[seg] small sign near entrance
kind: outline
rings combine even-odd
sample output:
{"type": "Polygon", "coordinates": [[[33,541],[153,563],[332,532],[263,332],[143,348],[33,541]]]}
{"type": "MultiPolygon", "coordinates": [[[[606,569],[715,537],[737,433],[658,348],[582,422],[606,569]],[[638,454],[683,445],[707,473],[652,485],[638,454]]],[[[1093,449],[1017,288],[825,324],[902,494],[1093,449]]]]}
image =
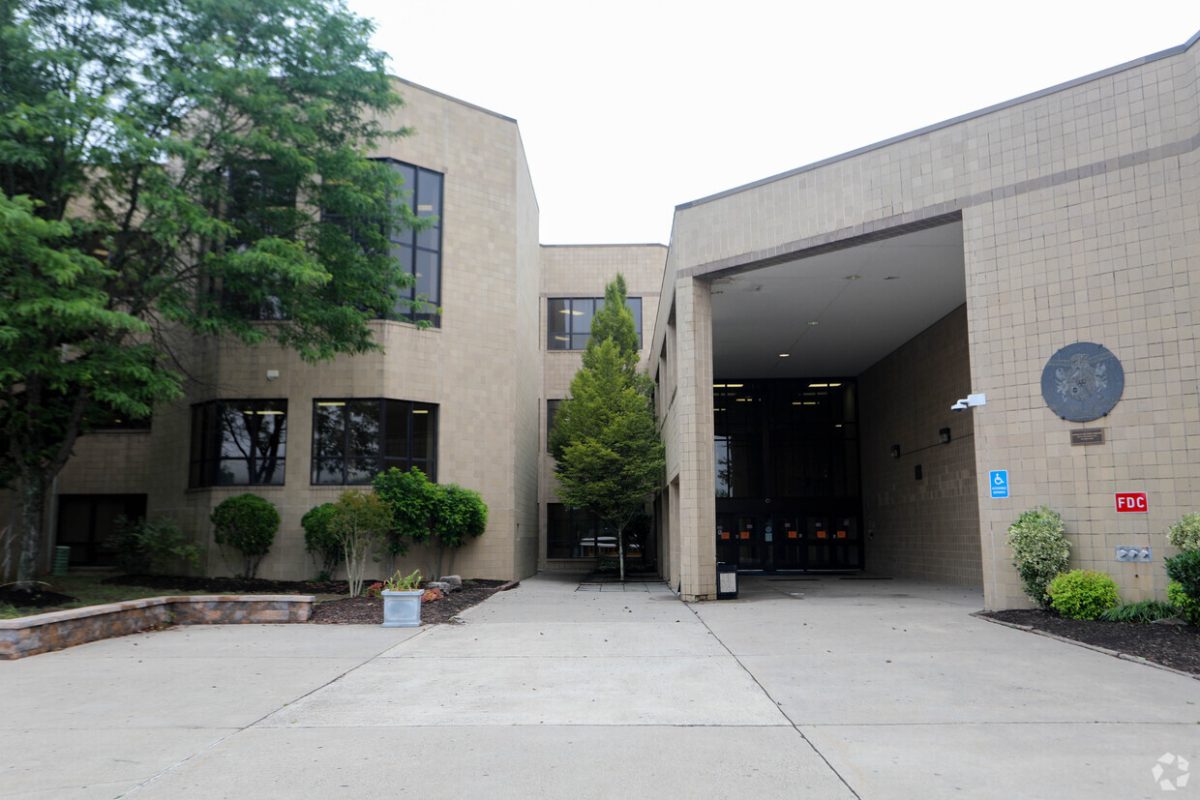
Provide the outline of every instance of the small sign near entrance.
{"type": "Polygon", "coordinates": [[[989,477],[990,491],[991,498],[997,498],[1001,499],[1009,497],[1009,479],[1007,470],[992,470],[989,477]]]}
{"type": "Polygon", "coordinates": [[[1146,492],[1128,492],[1126,493],[1115,493],[1115,503],[1117,512],[1122,513],[1148,513],[1148,500],[1146,492]]]}
{"type": "Polygon", "coordinates": [[[1101,445],[1105,443],[1105,429],[1101,428],[1083,428],[1070,430],[1070,442],[1072,446],[1078,446],[1101,445]]]}

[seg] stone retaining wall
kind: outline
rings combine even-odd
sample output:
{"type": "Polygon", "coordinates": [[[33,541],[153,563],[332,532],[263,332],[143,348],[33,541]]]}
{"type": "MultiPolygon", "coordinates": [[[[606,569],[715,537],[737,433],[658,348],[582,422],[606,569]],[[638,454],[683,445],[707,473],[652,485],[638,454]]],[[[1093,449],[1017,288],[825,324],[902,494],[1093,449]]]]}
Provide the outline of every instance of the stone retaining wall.
{"type": "Polygon", "coordinates": [[[308,622],[315,597],[308,595],[196,595],[148,598],[53,612],[8,620],[0,620],[0,659],[13,659],[60,649],[92,641],[159,628],[174,624],[223,624],[308,622]]]}

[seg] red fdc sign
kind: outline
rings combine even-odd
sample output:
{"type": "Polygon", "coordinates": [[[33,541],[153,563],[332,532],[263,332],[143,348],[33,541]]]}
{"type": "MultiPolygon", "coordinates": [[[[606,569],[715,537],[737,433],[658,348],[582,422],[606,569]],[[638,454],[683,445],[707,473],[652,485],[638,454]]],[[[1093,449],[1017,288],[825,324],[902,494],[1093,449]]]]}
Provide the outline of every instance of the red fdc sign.
{"type": "Polygon", "coordinates": [[[1148,512],[1148,501],[1146,492],[1131,492],[1129,493],[1115,493],[1115,503],[1117,512],[1126,513],[1144,513],[1148,512]]]}

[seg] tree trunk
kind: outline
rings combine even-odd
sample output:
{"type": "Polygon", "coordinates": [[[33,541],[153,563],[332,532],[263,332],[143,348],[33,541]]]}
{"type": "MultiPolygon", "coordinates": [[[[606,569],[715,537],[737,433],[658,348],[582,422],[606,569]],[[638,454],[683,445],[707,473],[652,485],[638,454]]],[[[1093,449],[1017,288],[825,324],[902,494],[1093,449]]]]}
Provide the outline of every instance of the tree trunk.
{"type": "Polygon", "coordinates": [[[40,552],[43,517],[47,483],[40,475],[26,475],[20,481],[20,498],[19,531],[17,537],[20,549],[16,588],[33,589],[40,552]]]}
{"type": "Polygon", "coordinates": [[[623,525],[618,528],[618,538],[619,573],[621,583],[625,583],[625,558],[623,534],[624,527],[623,525]]]}

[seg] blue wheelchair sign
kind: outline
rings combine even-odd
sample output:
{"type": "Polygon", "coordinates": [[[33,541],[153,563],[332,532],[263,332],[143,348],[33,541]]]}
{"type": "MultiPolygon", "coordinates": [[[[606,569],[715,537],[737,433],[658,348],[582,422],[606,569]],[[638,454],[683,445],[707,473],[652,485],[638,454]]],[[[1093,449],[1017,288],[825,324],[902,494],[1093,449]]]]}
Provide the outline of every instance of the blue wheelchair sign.
{"type": "Polygon", "coordinates": [[[990,486],[990,496],[993,498],[1009,498],[1009,479],[1007,470],[994,470],[990,472],[989,482],[990,486]]]}

